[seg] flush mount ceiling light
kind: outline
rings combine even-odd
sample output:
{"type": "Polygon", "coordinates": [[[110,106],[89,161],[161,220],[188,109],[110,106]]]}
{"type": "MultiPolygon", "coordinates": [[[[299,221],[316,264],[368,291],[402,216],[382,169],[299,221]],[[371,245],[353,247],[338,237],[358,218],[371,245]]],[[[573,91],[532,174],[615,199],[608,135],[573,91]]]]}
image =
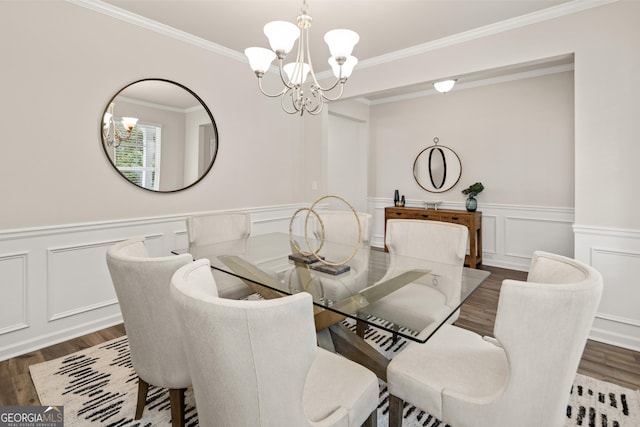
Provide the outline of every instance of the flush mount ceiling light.
{"type": "Polygon", "coordinates": [[[448,80],[447,80],[436,82],[433,85],[436,90],[441,93],[445,93],[451,90],[455,84],[457,80],[458,79],[450,79],[448,80]]]}
{"type": "Polygon", "coordinates": [[[244,50],[251,67],[257,76],[260,92],[269,97],[281,97],[281,103],[283,110],[289,114],[302,114],[306,111],[310,114],[318,114],[322,109],[325,101],[333,101],[339,99],[343,92],[344,84],[357,63],[357,57],[351,56],[354,46],[359,40],[358,34],[354,31],[343,29],[332,30],[326,33],[324,39],[328,45],[331,55],[328,61],[337,79],[334,84],[326,88],[321,87],[314,72],[309,49],[309,30],[312,20],[305,0],[301,9],[301,13],[297,18],[297,26],[291,23],[283,21],[274,21],[265,25],[264,32],[268,38],[272,50],[258,47],[251,47],[244,50]],[[262,85],[262,77],[277,57],[280,77],[284,86],[280,92],[273,94],[266,93],[262,85]],[[284,59],[291,50],[298,39],[298,48],[295,62],[283,64],[284,59]],[[329,97],[327,93],[337,88],[339,84],[339,93],[334,97],[329,97]],[[310,83],[306,93],[303,85],[310,75],[310,83]]]}

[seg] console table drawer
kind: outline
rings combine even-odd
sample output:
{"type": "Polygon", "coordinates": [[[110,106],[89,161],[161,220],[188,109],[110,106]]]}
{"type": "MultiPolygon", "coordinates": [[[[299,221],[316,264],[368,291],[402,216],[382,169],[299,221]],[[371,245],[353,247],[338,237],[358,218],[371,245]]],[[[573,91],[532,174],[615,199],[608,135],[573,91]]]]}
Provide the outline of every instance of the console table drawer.
{"type": "MultiPolygon", "coordinates": [[[[385,210],[385,235],[386,233],[386,221],[389,219],[403,219],[439,221],[459,224],[467,227],[469,231],[469,252],[465,259],[465,264],[472,268],[475,268],[482,263],[482,230],[481,226],[482,218],[482,213],[477,211],[473,212],[454,210],[441,210],[417,208],[399,207],[387,207],[385,210]]],[[[385,251],[387,250],[385,244],[385,251]]]]}
{"type": "Polygon", "coordinates": [[[441,220],[441,215],[437,213],[431,212],[423,209],[424,212],[410,211],[402,210],[399,208],[393,210],[389,215],[389,219],[393,218],[396,219],[407,219],[430,220],[434,220],[438,221],[441,220]]]}
{"type": "Polygon", "coordinates": [[[472,218],[471,217],[467,215],[462,215],[464,216],[458,215],[444,214],[440,216],[440,221],[454,223],[464,225],[468,227],[468,229],[471,225],[472,218]]]}

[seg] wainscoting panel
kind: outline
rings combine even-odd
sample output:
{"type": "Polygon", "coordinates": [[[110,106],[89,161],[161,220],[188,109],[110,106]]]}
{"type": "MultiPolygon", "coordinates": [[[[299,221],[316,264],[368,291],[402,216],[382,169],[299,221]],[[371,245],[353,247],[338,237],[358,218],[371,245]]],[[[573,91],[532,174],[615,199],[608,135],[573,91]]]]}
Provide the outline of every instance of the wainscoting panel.
{"type": "Polygon", "coordinates": [[[595,319],[591,337],[596,340],[640,351],[640,307],[638,303],[640,299],[640,281],[637,276],[640,269],[640,231],[632,230],[620,230],[579,226],[574,226],[576,253],[576,258],[596,268],[603,275],[604,289],[602,299],[595,319]]]}
{"type": "Polygon", "coordinates": [[[0,293],[2,296],[2,310],[0,310],[0,335],[5,334],[28,327],[27,310],[27,276],[26,278],[28,253],[22,252],[23,253],[0,254],[0,284],[0,293]]]}
{"type": "Polygon", "coordinates": [[[105,260],[107,249],[119,241],[112,239],[111,241],[91,243],[75,246],[71,246],[49,249],[47,255],[47,268],[48,268],[46,293],[48,302],[47,306],[48,320],[53,321],[110,305],[117,304],[117,298],[107,268],[105,260]]]}
{"type": "Polygon", "coordinates": [[[300,206],[295,206],[279,207],[268,207],[251,213],[252,227],[252,235],[260,235],[275,232],[287,232],[288,234],[290,219],[300,206]]]}
{"type": "Polygon", "coordinates": [[[483,212],[482,222],[483,252],[483,256],[488,256],[489,254],[495,258],[498,252],[497,248],[498,232],[498,217],[495,215],[491,215],[483,212]]]}
{"type": "Polygon", "coordinates": [[[528,217],[520,217],[504,216],[505,227],[504,231],[505,239],[505,255],[509,257],[529,259],[534,250],[541,250],[566,256],[573,257],[573,238],[572,221],[566,221],[552,220],[528,217]]]}
{"type": "MultiPolygon", "coordinates": [[[[150,256],[167,256],[174,249],[189,247],[185,219],[189,214],[171,216],[77,224],[14,230],[0,230],[0,289],[2,296],[0,303],[0,361],[122,322],[122,318],[106,263],[106,252],[111,245],[135,236],[145,236],[150,256]]],[[[251,213],[252,233],[256,235],[271,232],[288,232],[289,218],[301,205],[284,205],[261,208],[249,208],[242,211],[251,213]]]]}
{"type": "Polygon", "coordinates": [[[591,264],[607,279],[607,292],[603,295],[600,306],[600,311],[604,313],[615,313],[619,320],[640,325],[640,289],[637,277],[629,276],[625,272],[634,271],[640,271],[640,253],[635,253],[609,250],[597,248],[592,248],[591,264]]]}
{"type": "MultiPolygon", "coordinates": [[[[528,270],[533,250],[543,250],[573,256],[574,241],[572,228],[574,213],[573,208],[564,208],[486,204],[480,203],[478,208],[483,214],[482,226],[483,232],[483,262],[487,265],[524,271],[528,270]]],[[[373,216],[373,227],[372,246],[384,248],[384,208],[393,205],[393,200],[385,198],[369,198],[369,211],[373,216]]],[[[464,203],[446,202],[439,205],[439,209],[450,209],[465,210],[464,203]]],[[[424,207],[424,200],[406,200],[406,207],[424,207]]]]}
{"type": "MultiPolygon", "coordinates": [[[[188,247],[185,214],[169,216],[0,231],[0,361],[15,356],[119,323],[122,319],[106,267],[105,254],[111,244],[135,236],[146,236],[151,256],[169,255],[172,249],[188,247]]],[[[640,312],[634,303],[640,300],[640,288],[637,273],[640,269],[640,232],[605,230],[574,226],[575,257],[594,266],[602,272],[605,282],[605,295],[594,325],[592,338],[640,351],[640,312]]],[[[565,226],[573,221],[573,209],[485,205],[481,203],[479,208],[483,213],[484,262],[488,265],[527,271],[534,246],[546,244],[545,248],[558,248],[571,253],[573,244],[567,241],[565,226]],[[533,237],[521,230],[525,224],[537,231],[533,237]]],[[[244,209],[251,214],[253,235],[271,232],[288,232],[290,216],[298,209],[307,205],[288,205],[244,209]]],[[[384,246],[384,207],[392,205],[392,199],[373,199],[369,199],[369,211],[373,216],[373,247],[384,246]]],[[[463,203],[448,203],[440,208],[464,209],[463,203]]],[[[423,206],[422,201],[409,201],[408,206],[423,206]]]]}

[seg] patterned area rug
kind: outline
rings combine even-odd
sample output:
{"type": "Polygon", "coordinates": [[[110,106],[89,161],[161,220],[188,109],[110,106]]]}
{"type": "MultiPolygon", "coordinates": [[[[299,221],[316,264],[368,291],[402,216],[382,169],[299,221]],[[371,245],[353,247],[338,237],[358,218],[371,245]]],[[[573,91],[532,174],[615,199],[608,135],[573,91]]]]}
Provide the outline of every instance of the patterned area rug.
{"type": "MultiPolygon", "coordinates": [[[[132,419],[135,411],[137,388],[137,378],[130,363],[128,342],[126,336],[61,358],[30,366],[31,375],[42,405],[64,405],[65,426],[78,426],[95,425],[119,427],[148,426],[170,426],[170,407],[168,391],[151,386],[143,418],[137,421],[132,419]]],[[[578,374],[571,392],[565,426],[620,427],[640,427],[640,393],[578,374]]],[[[389,357],[403,348],[407,342],[401,339],[392,344],[389,334],[370,327],[366,340],[389,357]]],[[[403,427],[447,427],[444,423],[412,406],[406,406],[403,427]]],[[[388,427],[388,391],[385,383],[380,380],[380,403],[378,409],[378,427],[388,427]]],[[[186,426],[198,426],[193,393],[190,388],[186,394],[186,426]]]]}

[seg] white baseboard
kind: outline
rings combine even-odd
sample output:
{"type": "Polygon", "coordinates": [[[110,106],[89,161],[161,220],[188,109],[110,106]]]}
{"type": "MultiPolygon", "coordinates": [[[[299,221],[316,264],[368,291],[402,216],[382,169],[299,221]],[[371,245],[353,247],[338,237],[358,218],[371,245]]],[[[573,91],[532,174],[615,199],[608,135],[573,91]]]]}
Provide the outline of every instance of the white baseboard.
{"type": "Polygon", "coordinates": [[[5,346],[0,349],[0,361],[12,358],[53,345],[94,332],[122,323],[122,318],[121,313],[107,317],[93,320],[86,323],[79,324],[75,327],[58,330],[50,333],[19,341],[9,345],[5,346]]]}

